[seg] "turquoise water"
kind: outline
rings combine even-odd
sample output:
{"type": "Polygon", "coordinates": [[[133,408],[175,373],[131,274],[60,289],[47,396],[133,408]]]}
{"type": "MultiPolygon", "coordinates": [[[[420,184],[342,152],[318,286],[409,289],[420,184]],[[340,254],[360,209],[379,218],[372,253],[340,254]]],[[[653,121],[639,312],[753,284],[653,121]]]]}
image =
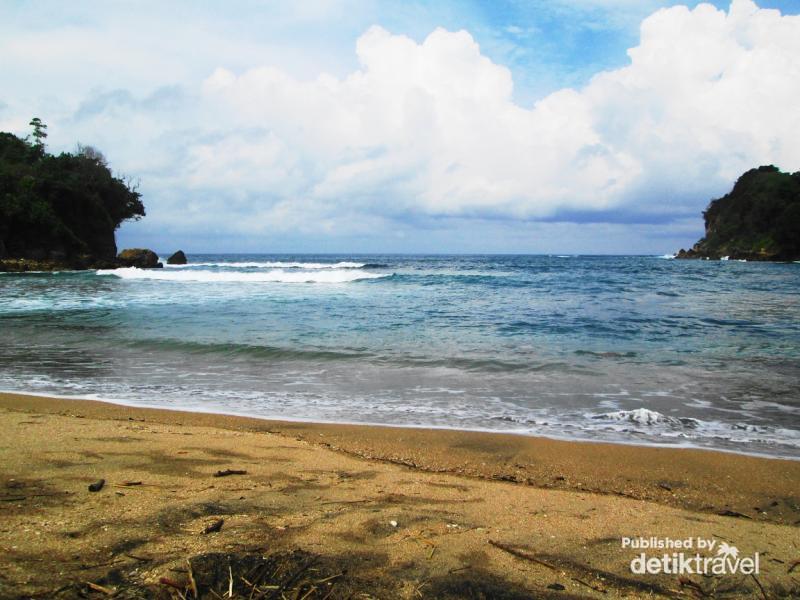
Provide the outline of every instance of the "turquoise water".
{"type": "Polygon", "coordinates": [[[190,265],[150,271],[134,270],[0,275],[0,389],[113,400],[127,403],[291,419],[497,430],[565,438],[704,447],[800,459],[800,265],[672,260],[656,257],[516,256],[389,256],[189,255],[190,265]]]}

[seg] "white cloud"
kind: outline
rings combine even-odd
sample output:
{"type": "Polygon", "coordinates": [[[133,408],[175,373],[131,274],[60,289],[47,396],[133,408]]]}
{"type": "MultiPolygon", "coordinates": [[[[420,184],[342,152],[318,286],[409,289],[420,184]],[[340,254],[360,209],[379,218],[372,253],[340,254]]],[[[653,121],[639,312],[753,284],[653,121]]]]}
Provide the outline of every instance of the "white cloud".
{"type": "Polygon", "coordinates": [[[468,32],[433,31],[421,44],[374,26],[358,40],[359,70],[340,80],[325,75],[312,82],[298,81],[276,68],[252,69],[238,76],[220,69],[204,83],[205,94],[226,114],[238,114],[239,124],[250,123],[269,129],[282,143],[310,161],[308,193],[315,198],[359,203],[378,210],[387,199],[409,210],[435,215],[456,215],[486,213],[528,217],[547,216],[562,208],[603,208],[613,202],[614,195],[638,171],[634,160],[605,146],[594,129],[585,96],[570,90],[559,92],[526,111],[512,102],[513,86],[510,71],[484,57],[468,32]]]}
{"type": "MultiPolygon", "coordinates": [[[[300,81],[272,66],[236,74],[220,69],[204,83],[205,96],[225,113],[239,116],[230,126],[253,124],[268,130],[279,145],[310,163],[302,172],[307,184],[305,196],[383,213],[389,208],[435,215],[493,215],[529,218],[551,217],[560,213],[627,209],[665,213],[661,194],[670,193],[682,200],[698,193],[701,202],[747,168],[770,161],[792,170],[800,164],[800,114],[795,107],[800,88],[800,19],[757,8],[750,0],[736,0],[728,13],[703,4],[691,11],[683,6],[659,11],[643,22],[641,44],[630,51],[630,66],[599,74],[582,90],[563,89],[524,109],[513,102],[511,72],[487,59],[468,32],[433,31],[421,44],[373,26],[356,44],[360,68],[343,79],[323,75],[314,81],[300,81]]],[[[274,174],[274,168],[262,164],[263,155],[254,149],[239,158],[253,160],[253,173],[274,174]]]]}

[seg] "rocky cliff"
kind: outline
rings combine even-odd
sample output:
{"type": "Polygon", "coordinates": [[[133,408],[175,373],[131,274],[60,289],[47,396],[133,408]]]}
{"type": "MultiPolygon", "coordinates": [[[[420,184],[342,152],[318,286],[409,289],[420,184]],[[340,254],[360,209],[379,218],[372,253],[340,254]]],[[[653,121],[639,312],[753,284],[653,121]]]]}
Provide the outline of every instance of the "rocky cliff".
{"type": "Polygon", "coordinates": [[[139,194],[131,183],[113,175],[101,153],[89,147],[79,147],[75,153],[65,153],[55,156],[45,151],[41,121],[34,133],[34,142],[0,131],[0,270],[20,270],[58,268],[85,268],[117,266],[117,249],[115,241],[115,231],[124,220],[141,218],[146,213],[139,194]]]}
{"type": "Polygon", "coordinates": [[[764,166],[745,172],[736,182],[731,192],[721,198],[712,201],[704,213],[706,235],[689,250],[680,250],[675,258],[699,258],[718,259],[723,258],[768,261],[787,261],[800,260],[800,172],[785,173],[773,166],[764,166]]]}

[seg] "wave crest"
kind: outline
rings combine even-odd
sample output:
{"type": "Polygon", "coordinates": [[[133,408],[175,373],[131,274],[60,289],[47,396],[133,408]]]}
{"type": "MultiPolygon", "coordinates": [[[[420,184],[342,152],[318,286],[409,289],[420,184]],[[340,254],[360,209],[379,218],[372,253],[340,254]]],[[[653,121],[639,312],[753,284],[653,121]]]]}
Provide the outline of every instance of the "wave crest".
{"type": "Polygon", "coordinates": [[[256,272],[166,269],[140,269],[133,267],[120,269],[98,270],[96,275],[103,276],[113,276],[124,279],[167,281],[201,283],[235,283],[239,282],[260,283],[346,283],[360,280],[384,278],[390,274],[367,273],[363,271],[339,269],[332,269],[313,271],[288,271],[281,269],[256,272]]]}
{"type": "Polygon", "coordinates": [[[623,410],[593,415],[591,419],[600,420],[622,422],[627,422],[645,426],[662,425],[681,427],[692,426],[698,424],[695,419],[671,417],[658,412],[643,408],[639,408],[631,410],[623,410]]]}
{"type": "Polygon", "coordinates": [[[212,267],[245,268],[296,269],[315,270],[340,269],[358,269],[371,266],[363,263],[345,261],[333,263],[295,262],[273,261],[255,261],[233,262],[204,262],[188,263],[184,265],[172,265],[166,264],[166,261],[162,261],[168,269],[185,269],[195,267],[212,267]]]}

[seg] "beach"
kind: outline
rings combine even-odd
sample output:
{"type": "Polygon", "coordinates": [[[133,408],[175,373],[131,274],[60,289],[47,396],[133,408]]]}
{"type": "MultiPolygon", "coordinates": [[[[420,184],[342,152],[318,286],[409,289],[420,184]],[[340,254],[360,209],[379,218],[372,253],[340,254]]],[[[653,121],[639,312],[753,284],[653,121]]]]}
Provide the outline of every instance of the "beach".
{"type": "Polygon", "coordinates": [[[292,573],[267,591],[289,597],[437,598],[704,597],[790,597],[799,593],[800,462],[710,451],[562,441],[526,436],[446,430],[297,423],[121,406],[101,402],[0,394],[1,523],[0,598],[138,597],[193,597],[187,575],[200,582],[203,555],[212,554],[234,570],[255,556],[281,563],[269,576],[292,573]],[[623,539],[712,539],[737,547],[740,557],[759,555],[759,573],[712,576],[631,573],[631,561],[646,550],[623,546],[623,539]],[[99,492],[87,487],[105,480],[99,492]]]}
{"type": "Polygon", "coordinates": [[[800,32],[800,0],[476,2],[174,2],[0,2],[0,332],[0,600],[471,600],[580,599],[800,600],[800,32]]]}

